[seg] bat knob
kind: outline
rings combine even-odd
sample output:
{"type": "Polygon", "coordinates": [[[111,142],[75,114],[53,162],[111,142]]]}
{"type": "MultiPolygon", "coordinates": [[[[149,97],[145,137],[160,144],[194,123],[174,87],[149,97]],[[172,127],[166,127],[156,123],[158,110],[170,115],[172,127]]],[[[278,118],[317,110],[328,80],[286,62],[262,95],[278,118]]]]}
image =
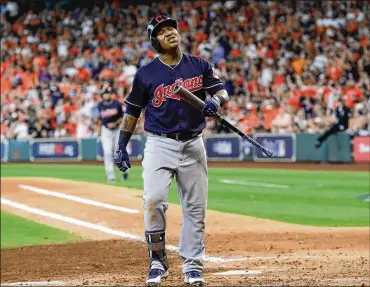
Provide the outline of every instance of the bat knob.
{"type": "Polygon", "coordinates": [[[266,156],[271,157],[273,156],[273,152],[271,150],[265,149],[262,151],[264,152],[266,156]]]}

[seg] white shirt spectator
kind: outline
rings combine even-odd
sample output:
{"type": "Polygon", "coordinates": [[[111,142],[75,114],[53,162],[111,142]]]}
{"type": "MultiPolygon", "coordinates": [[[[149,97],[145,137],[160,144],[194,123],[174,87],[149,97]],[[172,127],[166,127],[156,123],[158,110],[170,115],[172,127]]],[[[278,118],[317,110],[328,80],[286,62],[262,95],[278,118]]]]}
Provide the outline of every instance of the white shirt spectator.
{"type": "Polygon", "coordinates": [[[70,25],[70,21],[71,21],[70,17],[66,17],[63,21],[64,22],[62,22],[64,26],[66,26],[70,25]]]}
{"type": "Polygon", "coordinates": [[[83,107],[82,107],[79,112],[81,117],[83,115],[88,117],[91,118],[93,117],[93,110],[96,105],[94,101],[93,100],[89,100],[89,101],[84,103],[83,107]]]}
{"type": "Polygon", "coordinates": [[[78,72],[78,70],[74,67],[69,67],[64,70],[64,74],[69,76],[71,78],[75,76],[78,72]]]}
{"type": "Polygon", "coordinates": [[[81,25],[82,29],[82,33],[84,36],[92,32],[93,32],[92,25],[93,25],[93,21],[90,19],[86,19],[88,20],[83,21],[81,25]]]}
{"type": "Polygon", "coordinates": [[[211,59],[212,54],[213,50],[211,44],[207,43],[202,43],[204,44],[200,44],[198,48],[200,55],[200,57],[207,59],[211,59]]]}
{"type": "Polygon", "coordinates": [[[57,127],[54,132],[54,138],[62,138],[66,136],[66,130],[63,128],[59,128],[57,127]]]}
{"type": "Polygon", "coordinates": [[[262,69],[260,80],[260,84],[265,87],[268,87],[272,81],[273,79],[273,71],[270,67],[266,67],[262,69]]]}
{"type": "Polygon", "coordinates": [[[77,139],[81,139],[86,138],[90,136],[89,127],[90,122],[90,118],[86,115],[80,111],[79,116],[77,122],[76,135],[77,139]]]}
{"type": "Polygon", "coordinates": [[[38,43],[40,41],[38,37],[33,35],[29,35],[28,37],[27,35],[27,42],[31,44],[34,43],[38,43]]]}
{"type": "Polygon", "coordinates": [[[83,57],[77,57],[74,61],[74,66],[77,68],[83,67],[85,65],[86,61],[87,60],[83,57]]]}
{"type": "Polygon", "coordinates": [[[13,133],[15,137],[15,139],[20,140],[25,140],[29,138],[28,129],[28,125],[24,122],[17,122],[14,127],[13,129],[13,133]]]}
{"type": "Polygon", "coordinates": [[[318,70],[323,71],[325,68],[328,62],[328,60],[326,56],[322,54],[318,54],[314,59],[314,61],[312,65],[315,68],[320,69],[318,70]]]}
{"type": "Polygon", "coordinates": [[[230,1],[226,1],[224,5],[225,8],[229,10],[233,9],[235,7],[236,3],[236,1],[232,1],[228,0],[230,1]]]}
{"type": "Polygon", "coordinates": [[[211,5],[211,9],[217,10],[221,8],[222,8],[222,3],[220,2],[215,2],[211,5]]]}
{"type": "Polygon", "coordinates": [[[122,76],[126,83],[131,86],[133,82],[134,77],[137,71],[137,67],[134,65],[127,65],[123,67],[123,71],[122,76]]]}
{"type": "Polygon", "coordinates": [[[68,42],[64,41],[60,41],[58,44],[57,52],[59,57],[66,58],[68,55],[68,42]]]}
{"type": "Polygon", "coordinates": [[[33,54],[31,48],[28,46],[24,47],[21,51],[21,55],[25,57],[31,57],[33,54]]]}
{"type": "Polygon", "coordinates": [[[10,16],[12,17],[16,17],[18,14],[19,8],[17,3],[12,1],[9,1],[6,5],[6,11],[8,11],[10,16]]]}
{"type": "Polygon", "coordinates": [[[38,48],[40,51],[44,51],[49,52],[51,51],[51,48],[49,43],[40,43],[38,46],[38,48]]]}
{"type": "Polygon", "coordinates": [[[255,44],[249,44],[245,49],[245,53],[246,57],[252,60],[257,58],[258,56],[257,48],[255,44]]]}
{"type": "Polygon", "coordinates": [[[85,98],[91,98],[91,97],[94,93],[98,93],[99,91],[98,92],[98,87],[96,85],[92,84],[90,85],[88,85],[87,88],[87,93],[85,94],[85,98]]]}

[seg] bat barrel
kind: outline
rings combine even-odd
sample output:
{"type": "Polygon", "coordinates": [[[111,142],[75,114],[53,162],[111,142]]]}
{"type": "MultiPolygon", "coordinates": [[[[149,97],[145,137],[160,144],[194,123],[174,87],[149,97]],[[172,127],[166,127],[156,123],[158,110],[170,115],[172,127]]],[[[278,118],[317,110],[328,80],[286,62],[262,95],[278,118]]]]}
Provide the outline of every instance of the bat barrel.
{"type": "Polygon", "coordinates": [[[179,96],[185,101],[196,108],[200,110],[202,110],[204,106],[204,102],[196,96],[181,86],[179,85],[178,85],[174,88],[173,93],[179,96]]]}

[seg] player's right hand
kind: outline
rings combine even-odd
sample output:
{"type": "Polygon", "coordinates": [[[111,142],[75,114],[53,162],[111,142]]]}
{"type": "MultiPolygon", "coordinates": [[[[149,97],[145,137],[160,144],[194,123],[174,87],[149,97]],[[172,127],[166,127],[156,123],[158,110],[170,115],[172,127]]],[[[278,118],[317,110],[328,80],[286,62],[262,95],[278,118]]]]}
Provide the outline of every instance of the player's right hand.
{"type": "Polygon", "coordinates": [[[114,160],[116,165],[121,172],[126,172],[128,168],[131,168],[131,166],[128,154],[125,146],[123,145],[118,145],[114,155],[114,160]]]}
{"type": "Polygon", "coordinates": [[[211,99],[207,99],[205,102],[205,104],[202,110],[203,115],[206,117],[212,117],[216,116],[217,112],[221,105],[220,99],[216,96],[214,95],[211,99]]]}

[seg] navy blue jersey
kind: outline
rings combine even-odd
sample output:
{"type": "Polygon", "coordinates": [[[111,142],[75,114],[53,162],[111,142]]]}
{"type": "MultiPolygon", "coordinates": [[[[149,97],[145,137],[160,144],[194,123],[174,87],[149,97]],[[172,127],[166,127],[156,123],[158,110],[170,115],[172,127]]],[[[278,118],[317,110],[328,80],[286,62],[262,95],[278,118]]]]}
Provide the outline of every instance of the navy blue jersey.
{"type": "Polygon", "coordinates": [[[172,93],[174,88],[178,83],[204,101],[206,97],[205,91],[212,95],[224,88],[223,84],[218,77],[215,76],[212,65],[204,59],[183,53],[178,65],[170,66],[161,61],[159,57],[155,58],[152,62],[143,67],[138,70],[135,76],[131,93],[127,97],[125,102],[134,106],[145,108],[145,120],[144,129],[149,132],[158,133],[189,133],[198,132],[204,129],[206,125],[204,117],[200,111],[184,101],[177,95],[172,93]]]}
{"type": "Polygon", "coordinates": [[[102,122],[102,126],[103,124],[107,128],[109,123],[115,122],[120,118],[124,117],[123,116],[122,104],[116,100],[112,100],[111,102],[107,103],[103,101],[98,104],[99,118],[102,122]]]}

